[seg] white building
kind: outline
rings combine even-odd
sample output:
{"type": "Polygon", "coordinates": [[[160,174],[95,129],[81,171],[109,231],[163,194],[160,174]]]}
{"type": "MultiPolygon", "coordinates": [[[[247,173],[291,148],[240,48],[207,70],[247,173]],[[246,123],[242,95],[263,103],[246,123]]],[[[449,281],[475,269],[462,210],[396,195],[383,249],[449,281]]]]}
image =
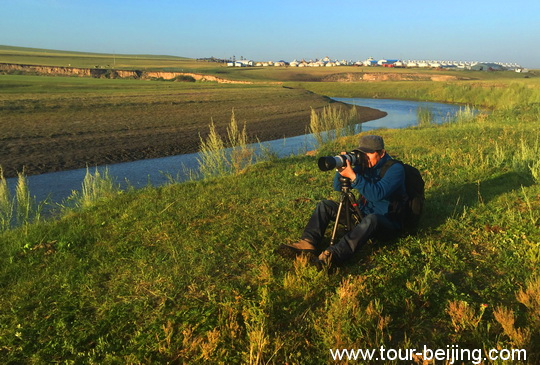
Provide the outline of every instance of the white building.
{"type": "Polygon", "coordinates": [[[229,67],[246,67],[250,66],[250,67],[255,65],[254,61],[248,60],[239,60],[232,62],[228,62],[227,65],[229,67]]]}

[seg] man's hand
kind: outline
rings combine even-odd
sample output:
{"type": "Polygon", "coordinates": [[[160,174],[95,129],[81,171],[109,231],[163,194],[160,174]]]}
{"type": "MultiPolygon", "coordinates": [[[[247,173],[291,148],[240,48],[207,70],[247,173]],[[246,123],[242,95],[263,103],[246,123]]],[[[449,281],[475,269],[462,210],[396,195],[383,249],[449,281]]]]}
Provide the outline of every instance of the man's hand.
{"type": "Polygon", "coordinates": [[[356,179],[356,174],[352,168],[349,160],[347,158],[346,162],[346,166],[336,169],[337,171],[341,176],[349,178],[352,182],[353,181],[356,179]]]}

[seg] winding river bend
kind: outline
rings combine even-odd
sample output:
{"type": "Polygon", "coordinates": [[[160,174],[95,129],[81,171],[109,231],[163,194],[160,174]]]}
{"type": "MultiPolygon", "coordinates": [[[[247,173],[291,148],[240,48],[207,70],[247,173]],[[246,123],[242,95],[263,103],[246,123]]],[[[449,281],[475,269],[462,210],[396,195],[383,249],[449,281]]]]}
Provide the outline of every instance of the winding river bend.
{"type": "MultiPolygon", "coordinates": [[[[193,153],[162,158],[142,160],[131,162],[114,164],[97,167],[101,171],[108,167],[109,174],[113,177],[124,187],[128,185],[138,188],[150,184],[158,186],[168,182],[172,177],[176,181],[181,181],[188,178],[188,169],[196,170],[198,166],[198,153],[193,153]]],[[[431,112],[436,123],[441,123],[450,119],[462,108],[457,105],[428,102],[422,102],[386,99],[344,98],[333,98],[336,100],[345,103],[369,107],[388,112],[388,116],[359,125],[358,131],[367,131],[382,128],[404,128],[418,124],[417,113],[418,108],[428,108],[431,112]]],[[[51,202],[61,202],[71,195],[73,191],[80,190],[82,182],[86,173],[86,169],[72,170],[29,176],[27,181],[30,192],[39,202],[49,198],[51,202]]],[[[290,138],[264,142],[263,145],[281,157],[302,153],[315,147],[315,138],[310,134],[290,138]]],[[[14,189],[16,182],[16,178],[11,178],[6,180],[10,189],[14,189]]],[[[260,145],[254,144],[254,149],[260,149],[260,145]]]]}

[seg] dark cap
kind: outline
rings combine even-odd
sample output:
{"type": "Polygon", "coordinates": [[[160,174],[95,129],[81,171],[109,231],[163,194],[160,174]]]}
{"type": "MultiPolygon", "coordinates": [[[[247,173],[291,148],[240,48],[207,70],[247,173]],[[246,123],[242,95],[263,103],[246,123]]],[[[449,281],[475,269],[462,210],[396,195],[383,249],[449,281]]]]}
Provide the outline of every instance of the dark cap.
{"type": "Polygon", "coordinates": [[[365,135],[360,138],[359,145],[358,149],[363,152],[366,153],[371,153],[384,149],[384,142],[382,137],[375,135],[365,135]]]}

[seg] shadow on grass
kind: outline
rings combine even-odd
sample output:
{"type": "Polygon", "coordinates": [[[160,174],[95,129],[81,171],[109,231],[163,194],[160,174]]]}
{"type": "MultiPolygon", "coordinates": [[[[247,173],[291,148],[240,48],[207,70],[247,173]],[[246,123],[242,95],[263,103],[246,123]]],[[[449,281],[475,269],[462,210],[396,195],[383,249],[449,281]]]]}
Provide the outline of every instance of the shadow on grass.
{"type": "Polygon", "coordinates": [[[486,204],[499,196],[517,189],[530,186],[535,183],[530,175],[516,172],[509,172],[487,180],[458,185],[448,191],[440,192],[435,191],[428,200],[426,199],[422,221],[421,228],[434,228],[439,226],[444,223],[447,219],[462,213],[465,207],[473,207],[479,204],[486,204]]]}

